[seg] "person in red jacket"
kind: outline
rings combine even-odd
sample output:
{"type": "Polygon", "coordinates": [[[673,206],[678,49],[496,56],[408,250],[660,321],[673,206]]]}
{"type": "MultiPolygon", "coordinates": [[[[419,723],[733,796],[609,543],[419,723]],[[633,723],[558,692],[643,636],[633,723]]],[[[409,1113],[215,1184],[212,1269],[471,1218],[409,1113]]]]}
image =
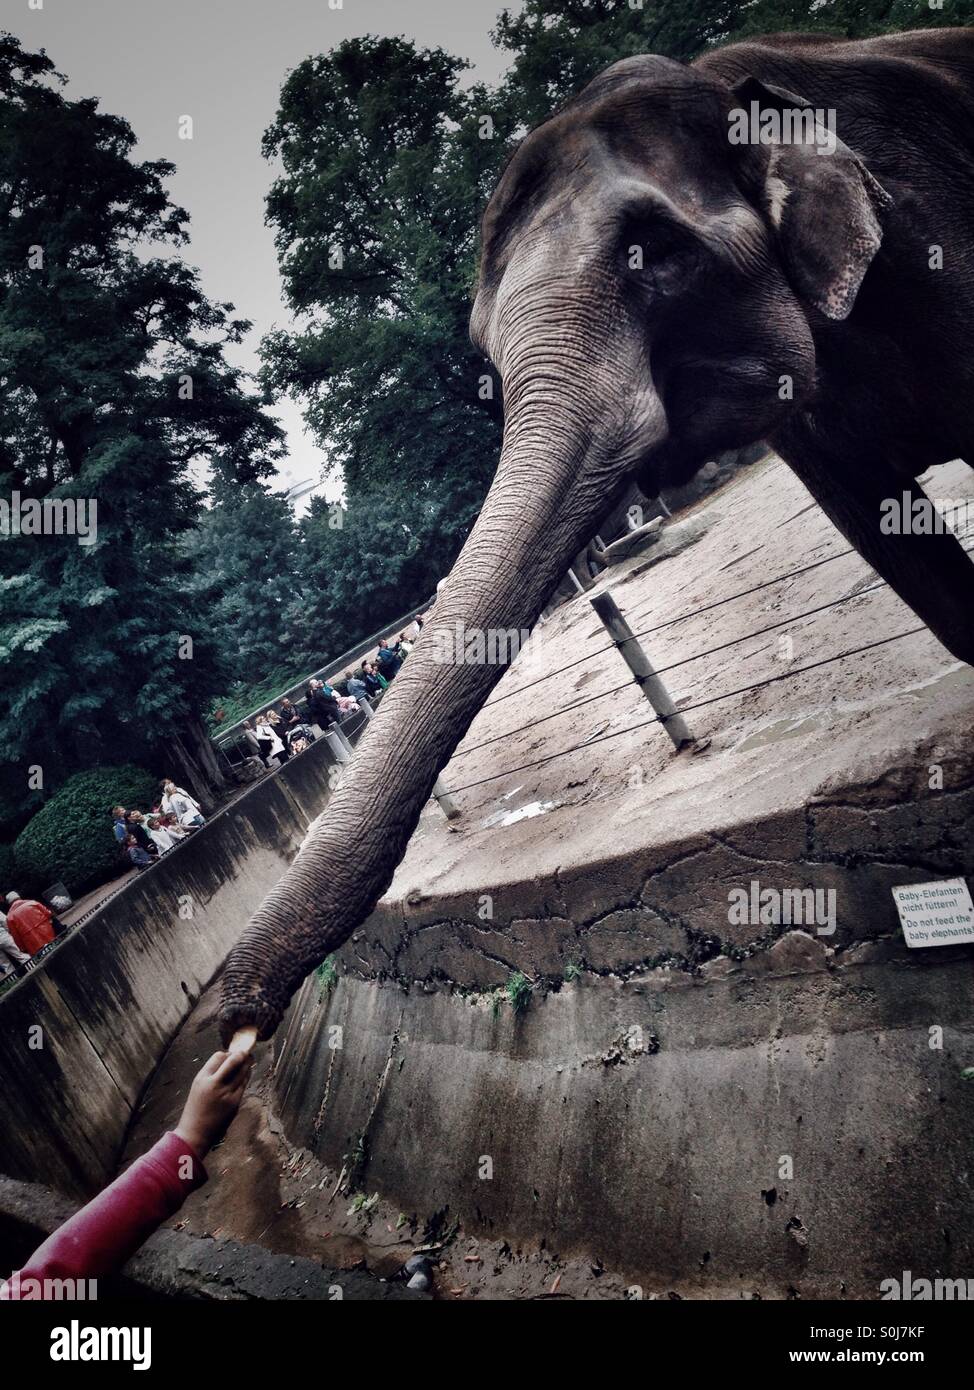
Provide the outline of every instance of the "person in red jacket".
{"type": "Polygon", "coordinates": [[[21,898],[17,892],[8,892],[7,897],[7,926],[18,947],[29,955],[34,955],[53,940],[56,933],[52,914],[48,907],[41,902],[21,898]]]}
{"type": "Polygon", "coordinates": [[[0,1301],[22,1301],[63,1297],[63,1280],[88,1281],[117,1272],[163,1221],[175,1215],[188,1195],[208,1180],[202,1158],[224,1134],[239,1108],[253,1063],[252,1053],[217,1051],[196,1074],[176,1129],[167,1133],[106,1188],[47,1238],[23,1267],[0,1284],[0,1301]]]}

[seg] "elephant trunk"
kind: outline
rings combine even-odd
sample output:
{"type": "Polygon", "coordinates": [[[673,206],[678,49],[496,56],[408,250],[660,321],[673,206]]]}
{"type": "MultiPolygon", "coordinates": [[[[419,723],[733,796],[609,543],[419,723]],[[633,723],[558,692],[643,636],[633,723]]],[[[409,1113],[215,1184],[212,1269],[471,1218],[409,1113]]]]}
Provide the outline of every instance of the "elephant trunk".
{"type": "Polygon", "coordinates": [[[536,381],[508,405],[508,421],[499,469],[480,515],[414,649],[389,690],[358,751],[290,868],[264,901],[228,957],[222,983],[221,1029],[226,1042],[237,1029],[256,1027],[261,1040],[272,1035],[300,981],[361,924],[390,883],[439,774],[506,667],[488,660],[467,661],[458,633],[488,635],[531,628],[574,555],[594,531],[624,485],[628,469],[594,445],[590,427],[580,419],[580,405],[553,372],[540,388],[536,381]]]}

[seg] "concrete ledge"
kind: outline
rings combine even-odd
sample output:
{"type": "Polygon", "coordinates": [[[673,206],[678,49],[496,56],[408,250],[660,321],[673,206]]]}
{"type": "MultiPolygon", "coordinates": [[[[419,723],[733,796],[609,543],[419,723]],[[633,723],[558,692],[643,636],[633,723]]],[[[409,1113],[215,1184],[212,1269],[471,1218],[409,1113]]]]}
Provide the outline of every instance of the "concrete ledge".
{"type": "Polygon", "coordinates": [[[165,1049],[216,972],[259,901],[285,871],[312,821],[328,800],[332,754],[321,740],[244,793],[196,834],[104,904],[34,970],[0,998],[0,1084],[5,1120],[0,1131],[0,1171],[27,1180],[39,1180],[76,1195],[90,1195],[113,1175],[131,1114],[165,1049]]]}
{"type": "MultiPolygon", "coordinates": [[[[322,1300],[425,1300],[428,1296],[409,1289],[402,1283],[382,1282],[366,1272],[329,1270],[309,1259],[275,1254],[260,1246],[242,1244],[233,1240],[205,1238],[164,1228],[152,1236],[117,1276],[99,1282],[99,1297],[191,1299],[205,1301],[247,1301],[255,1299],[322,1300]]],[[[41,1242],[74,1212],[73,1203],[43,1187],[0,1177],[0,1279],[22,1265],[41,1242]]]]}
{"type": "MultiPolygon", "coordinates": [[[[925,879],[974,874],[974,766],[955,763],[951,773],[953,789],[933,792],[907,774],[821,794],[816,802],[756,822],[723,824],[675,844],[644,846],[568,866],[551,879],[540,876],[476,881],[483,861],[472,857],[467,881],[457,872],[446,889],[410,890],[403,901],[389,894],[336,958],[341,970],[367,978],[445,984],[478,991],[503,984],[514,971],[558,984],[567,970],[622,976],[651,965],[689,972],[718,955],[740,960],[768,950],[788,926],[733,924],[728,918],[729,892],[757,880],[762,888],[835,893],[835,932],[816,938],[838,953],[867,938],[894,937],[904,959],[911,954],[902,941],[891,887],[925,879]],[[489,916],[484,916],[484,893],[490,893],[489,916]]],[[[974,958],[973,947],[958,947],[958,958],[974,958]]]]}
{"type": "Polygon", "coordinates": [[[688,1296],[725,1296],[737,1286],[770,1297],[878,1297],[880,1281],[907,1270],[966,1279],[974,1268],[974,1215],[969,1158],[974,1144],[974,1108],[961,1072],[974,1063],[970,945],[911,951],[904,943],[890,889],[895,884],[974,873],[974,768],[960,756],[949,761],[948,790],[930,790],[925,749],[912,764],[867,781],[823,785],[810,803],[747,823],[726,818],[683,841],[625,846],[546,875],[510,853],[488,879],[482,855],[456,860],[449,874],[386,899],[335,959],[340,975],[332,990],[310,979],[276,1041],[276,1101],[288,1136],[337,1170],[349,1152],[365,1155],[356,1183],[406,1210],[449,1210],[469,1235],[533,1242],[561,1255],[596,1257],[642,1286],[673,1286],[688,1296]],[[835,932],[729,921],[728,892],[756,880],[765,888],[835,891],[835,932]],[[527,1007],[516,1013],[502,988],[517,971],[531,983],[527,1007]]]}

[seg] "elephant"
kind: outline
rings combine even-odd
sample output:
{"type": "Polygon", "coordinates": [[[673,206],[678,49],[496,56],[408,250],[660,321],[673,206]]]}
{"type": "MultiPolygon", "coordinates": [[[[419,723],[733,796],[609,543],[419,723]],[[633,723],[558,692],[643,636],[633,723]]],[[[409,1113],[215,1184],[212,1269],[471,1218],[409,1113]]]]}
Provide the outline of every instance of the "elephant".
{"type": "Polygon", "coordinates": [[[849,42],[787,33],[714,49],[690,65],[650,54],[613,64],[519,145],[496,186],[483,218],[479,280],[471,318],[471,340],[492,360],[503,385],[505,424],[499,464],[485,503],[418,642],[296,860],[244,930],[224,969],[221,1026],[225,1040],[242,1028],[270,1037],[300,980],[360,925],[389,885],[437,777],[506,667],[441,661],[436,629],[521,630],[532,627],[562,575],[633,479],[649,497],[688,480],[714,453],[766,440],[785,460],[842,533],[960,661],[974,662],[974,566],[952,534],[887,534],[880,520],[884,498],[924,499],[916,477],[930,466],[971,454],[974,375],[974,31],[938,29],[849,42]]]}

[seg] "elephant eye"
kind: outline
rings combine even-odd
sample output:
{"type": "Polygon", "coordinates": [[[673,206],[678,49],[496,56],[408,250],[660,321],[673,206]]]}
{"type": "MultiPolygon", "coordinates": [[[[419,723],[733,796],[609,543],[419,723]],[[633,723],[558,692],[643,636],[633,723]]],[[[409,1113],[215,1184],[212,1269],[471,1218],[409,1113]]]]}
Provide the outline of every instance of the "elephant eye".
{"type": "Polygon", "coordinates": [[[622,253],[626,272],[637,286],[664,295],[676,293],[693,278],[701,263],[700,250],[695,241],[685,233],[669,226],[657,224],[648,227],[643,224],[629,228],[622,238],[622,253]]]}

